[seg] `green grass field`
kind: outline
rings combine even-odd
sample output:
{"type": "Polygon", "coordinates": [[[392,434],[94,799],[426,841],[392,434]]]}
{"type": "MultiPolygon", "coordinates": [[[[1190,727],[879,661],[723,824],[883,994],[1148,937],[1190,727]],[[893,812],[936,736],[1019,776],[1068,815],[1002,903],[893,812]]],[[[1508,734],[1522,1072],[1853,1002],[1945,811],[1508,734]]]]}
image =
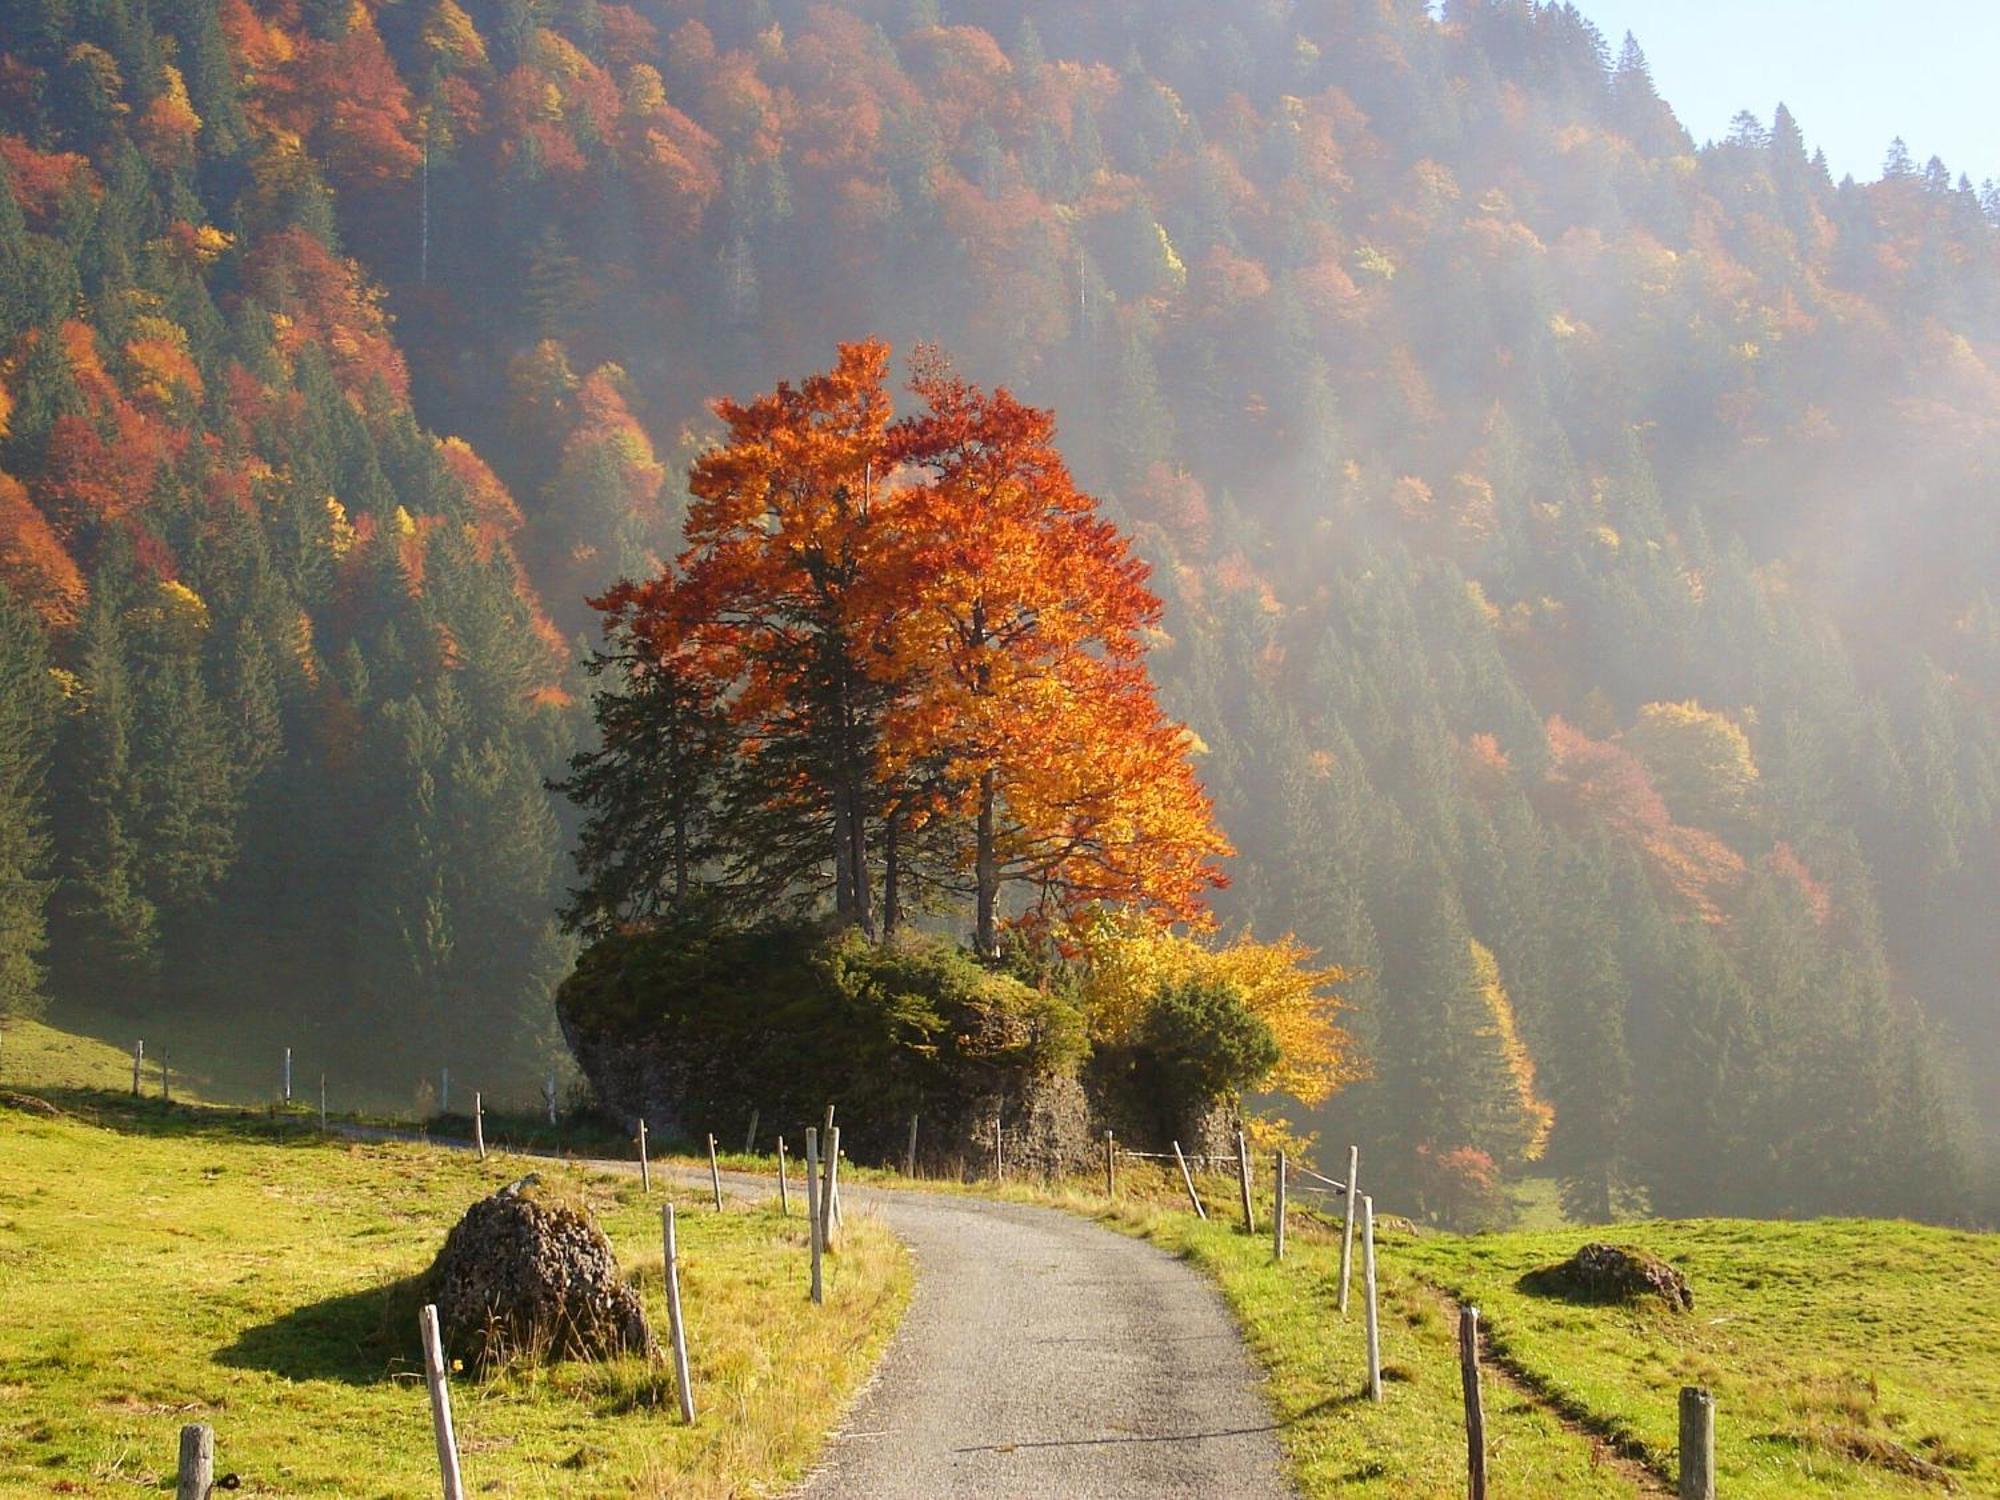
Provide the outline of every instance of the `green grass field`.
{"type": "MultiPolygon", "coordinates": [[[[1210,1223],[1187,1214],[1177,1177],[1121,1166],[1119,1202],[1107,1206],[1099,1182],[1007,1184],[1003,1196],[1054,1203],[1158,1242],[1215,1277],[1270,1378],[1268,1390],[1299,1487],[1307,1496],[1455,1497],[1463,1493],[1464,1446],[1454,1315],[1459,1298],[1480,1305],[1493,1348],[1486,1397],[1496,1495],[1601,1497],[1672,1493],[1678,1388],[1699,1383],[1716,1391],[1722,1493],[1733,1497],[2000,1494],[2000,1240],[1892,1222],[1644,1223],[1460,1237],[1384,1229],[1379,1242],[1386,1401],[1366,1402],[1359,1282],[1347,1317],[1336,1310],[1337,1233],[1298,1213],[1286,1262],[1272,1261],[1266,1197],[1254,1239],[1236,1229],[1232,1183],[1207,1177],[1210,1223]],[[1696,1287],[1695,1311],[1574,1305],[1534,1294],[1522,1280],[1591,1237],[1643,1247],[1683,1267],[1696,1287]]],[[[129,1101],[129,1056],[47,1027],[13,1027],[0,1054],[0,1094],[34,1085],[75,1117],[54,1119],[0,1107],[0,1493],[113,1493],[164,1480],[182,1421],[208,1420],[249,1494],[389,1496],[430,1492],[433,1463],[404,1279],[425,1267],[459,1210],[532,1164],[405,1145],[326,1145],[297,1118],[129,1101]]],[[[524,1371],[456,1388],[469,1485],[496,1495],[721,1494],[767,1491],[801,1471],[892,1330],[912,1284],[907,1259],[880,1226],[862,1217],[841,1255],[826,1317],[804,1305],[802,1235],[766,1205],[701,1210],[702,1193],[680,1189],[700,1423],[681,1429],[664,1372],[636,1361],[524,1371]]],[[[534,1170],[571,1173],[659,1314],[658,1212],[630,1180],[536,1162],[534,1170]]],[[[770,1172],[770,1160],[729,1155],[723,1166],[770,1172]]]]}
{"type": "MultiPolygon", "coordinates": [[[[42,1090],[68,1113],[56,1118],[0,1104],[0,1493],[110,1495],[170,1485],[179,1426],[205,1420],[218,1431],[219,1471],[240,1474],[244,1493],[293,1496],[404,1496],[436,1493],[435,1463],[408,1279],[424,1269],[467,1204],[529,1170],[556,1175],[585,1198],[639,1284],[664,1339],[659,1203],[632,1180],[514,1157],[488,1160],[412,1145],[327,1143],[294,1122],[123,1097],[130,1061],[52,1033],[34,1039],[44,1062],[42,1090]]],[[[857,1214],[835,1259],[828,1306],[815,1311],[805,1299],[803,1222],[762,1203],[713,1212],[681,1188],[683,1285],[699,1420],[682,1427],[666,1366],[635,1359],[519,1369],[490,1381],[456,1380],[454,1402],[469,1492],[515,1496],[726,1495],[773,1490],[802,1472],[893,1331],[912,1285],[909,1258],[878,1223],[857,1214]]],[[[29,1032],[13,1030],[0,1095],[26,1087],[29,1032]]]]}
{"type": "Polygon", "coordinates": [[[1663,1222],[1461,1236],[1382,1228],[1377,1240],[1386,1400],[1367,1402],[1358,1250],[1349,1316],[1337,1312],[1338,1231],[1310,1213],[1295,1215],[1284,1264],[1271,1255],[1269,1194],[1259,1196],[1257,1237],[1242,1234],[1233,1178],[1205,1177],[1208,1223],[1189,1214],[1177,1177],[1121,1164],[1119,1203],[1108,1209],[1099,1183],[1012,1186],[1007,1196],[1061,1204],[1184,1255],[1218,1281],[1263,1368],[1294,1476],[1306,1496],[1462,1497],[1465,1447],[1456,1322],[1459,1298],[1479,1306],[1492,1343],[1485,1396],[1493,1493],[1537,1497],[1609,1497],[1674,1492],[1679,1388],[1702,1384],[1717,1393],[1721,1494],[1751,1500],[1822,1496],[2000,1494],[2000,1247],[2000,1238],[1887,1222],[1663,1222]],[[1517,1285],[1525,1274],[1559,1261],[1591,1238],[1645,1248],[1681,1266],[1695,1285],[1696,1311],[1676,1316],[1657,1306],[1581,1306],[1537,1296],[1517,1285]]]}

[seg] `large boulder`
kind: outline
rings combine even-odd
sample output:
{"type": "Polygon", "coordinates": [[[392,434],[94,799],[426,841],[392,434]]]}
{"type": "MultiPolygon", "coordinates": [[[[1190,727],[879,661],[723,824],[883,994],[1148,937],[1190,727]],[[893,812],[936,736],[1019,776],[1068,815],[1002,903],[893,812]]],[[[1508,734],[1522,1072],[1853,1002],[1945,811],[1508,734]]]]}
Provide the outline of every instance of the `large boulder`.
{"type": "Polygon", "coordinates": [[[1682,1272],[1661,1259],[1638,1249],[1593,1242],[1583,1245],[1568,1260],[1532,1273],[1523,1279],[1523,1286],[1530,1291],[1580,1302],[1631,1302],[1654,1296],[1675,1310],[1691,1311],[1695,1303],[1692,1288],[1682,1272]]]}
{"type": "Polygon", "coordinates": [[[655,1346],[641,1299],[619,1274],[610,1243],[581,1208],[545,1193],[532,1175],[473,1205],[450,1233],[426,1280],[428,1298],[436,1304],[445,1345],[453,1355],[482,1370],[520,1356],[542,1359],[597,1359],[622,1354],[651,1355],[655,1346]]]}

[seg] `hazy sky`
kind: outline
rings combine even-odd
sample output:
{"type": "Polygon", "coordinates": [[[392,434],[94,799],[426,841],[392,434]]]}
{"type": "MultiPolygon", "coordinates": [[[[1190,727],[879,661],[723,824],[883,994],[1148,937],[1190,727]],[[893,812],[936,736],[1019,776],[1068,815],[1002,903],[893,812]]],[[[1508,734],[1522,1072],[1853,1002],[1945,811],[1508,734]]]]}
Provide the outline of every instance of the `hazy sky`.
{"type": "Polygon", "coordinates": [[[1576,0],[1578,7],[1605,34],[1615,59],[1626,30],[1635,33],[1650,62],[1656,83],[1698,143],[1726,135],[1731,116],[1747,107],[1768,124],[1778,101],[1788,104],[1812,148],[1824,149],[1836,180],[1849,172],[1862,181],[1878,177],[1891,137],[1903,136],[1920,167],[1933,153],[1977,183],[2000,172],[2000,0],[1576,0]]]}

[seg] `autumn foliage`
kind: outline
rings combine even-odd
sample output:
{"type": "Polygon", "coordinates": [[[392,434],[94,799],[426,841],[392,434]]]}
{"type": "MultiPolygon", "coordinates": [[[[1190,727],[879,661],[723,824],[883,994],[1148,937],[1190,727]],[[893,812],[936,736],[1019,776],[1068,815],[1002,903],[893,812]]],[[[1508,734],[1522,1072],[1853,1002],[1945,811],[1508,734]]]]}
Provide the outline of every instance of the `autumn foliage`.
{"type": "Polygon", "coordinates": [[[886,344],[846,344],[834,369],[745,403],[718,401],[726,439],[693,465],[685,551],[673,569],[650,582],[621,584],[601,601],[609,628],[660,670],[688,678],[730,723],[756,813],[789,826],[781,881],[829,870],[837,910],[868,930],[893,931],[920,890],[959,891],[974,898],[976,947],[998,953],[1003,886],[1021,891],[1011,922],[1051,928],[1098,904],[1136,909],[1157,923],[1199,922],[1227,847],[1188,760],[1188,735],[1160,710],[1142,658],[1143,633],[1159,612],[1142,564],[1071,479],[1054,446],[1052,416],[959,380],[934,352],[920,356],[911,388],[922,410],[893,423],[886,344]]]}

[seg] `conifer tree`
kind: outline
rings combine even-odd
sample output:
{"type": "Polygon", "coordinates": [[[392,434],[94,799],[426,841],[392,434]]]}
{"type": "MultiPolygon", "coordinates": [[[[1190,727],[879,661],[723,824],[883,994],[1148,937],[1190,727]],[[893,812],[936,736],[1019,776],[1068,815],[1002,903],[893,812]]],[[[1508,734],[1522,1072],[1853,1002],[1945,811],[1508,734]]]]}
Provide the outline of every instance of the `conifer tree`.
{"type": "Polygon", "coordinates": [[[50,847],[44,798],[47,771],[55,742],[60,699],[49,673],[47,644],[32,612],[0,583],[0,1015],[34,1015],[44,1001],[42,958],[46,943],[46,906],[50,888],[50,847]]]}
{"type": "Polygon", "coordinates": [[[61,982],[71,994],[104,993],[128,1000],[141,997],[158,963],[158,913],[143,888],[143,858],[136,832],[141,823],[140,792],[132,756],[136,713],[122,630],[115,612],[101,593],[82,625],[78,681],[81,704],[71,718],[62,755],[65,800],[71,811],[62,831],[61,982]]]}

